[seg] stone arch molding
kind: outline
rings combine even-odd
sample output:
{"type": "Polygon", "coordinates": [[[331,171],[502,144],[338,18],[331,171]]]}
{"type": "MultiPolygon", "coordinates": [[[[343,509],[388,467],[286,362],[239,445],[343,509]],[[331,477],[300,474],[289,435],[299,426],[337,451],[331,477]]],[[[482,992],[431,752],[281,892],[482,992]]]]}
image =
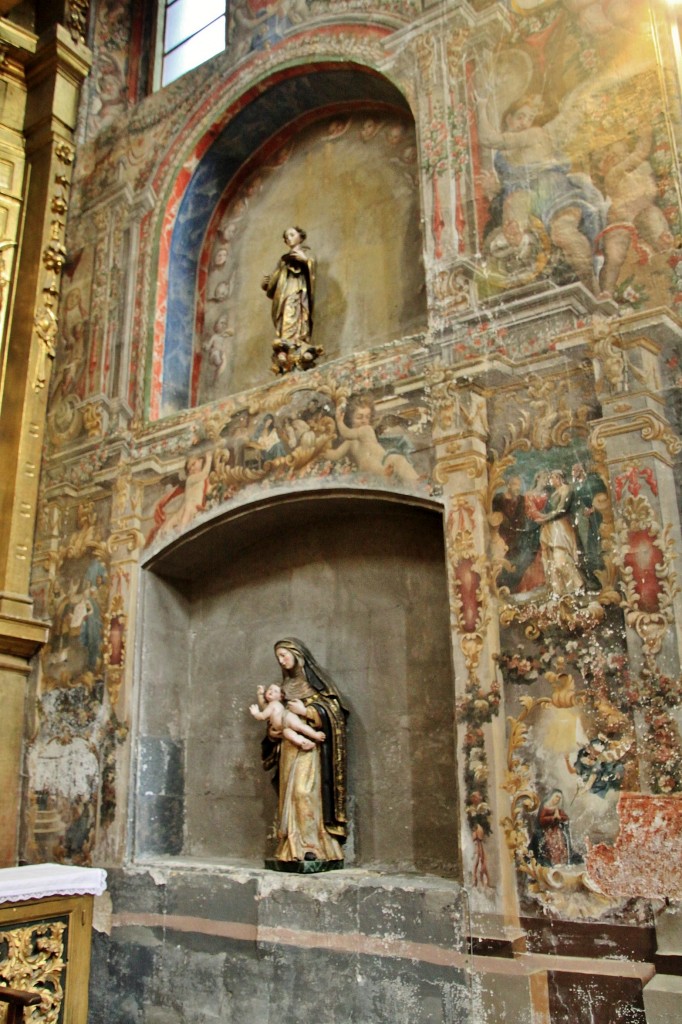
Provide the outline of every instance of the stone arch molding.
{"type": "Polygon", "coordinates": [[[403,490],[383,488],[376,482],[371,488],[351,482],[321,489],[318,483],[279,491],[254,493],[250,497],[199,515],[188,529],[169,539],[163,538],[147,546],[140,563],[142,569],[168,578],[200,579],[207,573],[218,571],[221,563],[229,564],[231,546],[243,545],[244,523],[255,522],[257,534],[267,537],[276,534],[281,516],[292,519],[309,515],[319,517],[325,508],[329,515],[384,512],[388,517],[391,513],[435,513],[440,516],[444,515],[444,504],[439,498],[416,494],[403,490]]]}
{"type": "Polygon", "coordinates": [[[197,278],[197,262],[212,214],[229,180],[241,176],[256,152],[281,135],[290,122],[322,115],[325,110],[374,108],[397,112],[413,123],[412,111],[403,91],[378,68],[384,54],[377,40],[363,41],[356,59],[339,59],[332,44],[326,54],[324,41],[318,41],[315,63],[301,58],[302,43],[291,43],[290,52],[277,53],[277,64],[259,55],[228,78],[212,82],[201,105],[179,130],[160,164],[152,189],[161,201],[145,216],[142,228],[143,250],[141,256],[148,269],[142,277],[151,283],[138,300],[147,308],[139,310],[152,348],[147,357],[152,372],[148,375],[145,402],[151,421],[189,406],[191,385],[191,340],[194,309],[192,289],[197,278]]]}

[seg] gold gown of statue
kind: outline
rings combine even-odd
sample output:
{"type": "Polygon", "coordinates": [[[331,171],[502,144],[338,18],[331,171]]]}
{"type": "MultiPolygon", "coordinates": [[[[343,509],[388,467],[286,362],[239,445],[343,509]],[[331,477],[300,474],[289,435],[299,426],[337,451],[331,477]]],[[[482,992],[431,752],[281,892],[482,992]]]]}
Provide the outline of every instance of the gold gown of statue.
{"type": "Polygon", "coordinates": [[[275,326],[277,338],[291,346],[304,346],[311,340],[315,275],[315,263],[312,255],[307,247],[298,247],[280,258],[277,268],[269,278],[266,293],[272,300],[272,318],[275,326]]]}

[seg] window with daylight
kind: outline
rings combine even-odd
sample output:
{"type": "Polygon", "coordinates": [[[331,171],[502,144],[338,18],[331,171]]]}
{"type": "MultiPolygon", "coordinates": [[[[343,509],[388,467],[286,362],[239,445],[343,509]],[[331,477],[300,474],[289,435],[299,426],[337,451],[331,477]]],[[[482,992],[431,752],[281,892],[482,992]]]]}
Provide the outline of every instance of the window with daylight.
{"type": "Polygon", "coordinates": [[[160,85],[165,86],[224,49],[226,44],[226,16],[227,0],[165,0],[161,8],[160,15],[162,19],[162,53],[160,85]]]}

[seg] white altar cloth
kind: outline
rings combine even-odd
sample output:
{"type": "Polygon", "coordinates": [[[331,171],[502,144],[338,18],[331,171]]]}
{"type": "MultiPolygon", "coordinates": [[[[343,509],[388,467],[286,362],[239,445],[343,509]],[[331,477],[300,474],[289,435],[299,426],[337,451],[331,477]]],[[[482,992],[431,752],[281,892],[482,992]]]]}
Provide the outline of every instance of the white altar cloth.
{"type": "Polygon", "coordinates": [[[0,903],[21,901],[44,898],[59,895],[100,895],[106,890],[106,873],[104,869],[45,863],[33,865],[0,869],[0,903]]]}

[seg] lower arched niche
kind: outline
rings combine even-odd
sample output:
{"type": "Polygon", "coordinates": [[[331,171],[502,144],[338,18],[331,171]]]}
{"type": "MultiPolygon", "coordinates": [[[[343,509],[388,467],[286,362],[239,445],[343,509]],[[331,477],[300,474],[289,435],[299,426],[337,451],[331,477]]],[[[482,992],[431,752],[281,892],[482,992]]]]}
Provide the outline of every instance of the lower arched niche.
{"type": "Polygon", "coordinates": [[[248,714],[257,686],[280,679],[272,644],[282,636],[300,636],[333,676],[351,712],[349,723],[349,788],[352,825],[345,858],[349,866],[456,876],[458,872],[457,812],[453,682],[449,643],[449,622],[441,511],[384,499],[328,495],[277,502],[217,524],[159,556],[145,574],[138,751],[136,858],[176,856],[259,865],[269,852],[277,799],[259,760],[263,727],[248,714]]]}

